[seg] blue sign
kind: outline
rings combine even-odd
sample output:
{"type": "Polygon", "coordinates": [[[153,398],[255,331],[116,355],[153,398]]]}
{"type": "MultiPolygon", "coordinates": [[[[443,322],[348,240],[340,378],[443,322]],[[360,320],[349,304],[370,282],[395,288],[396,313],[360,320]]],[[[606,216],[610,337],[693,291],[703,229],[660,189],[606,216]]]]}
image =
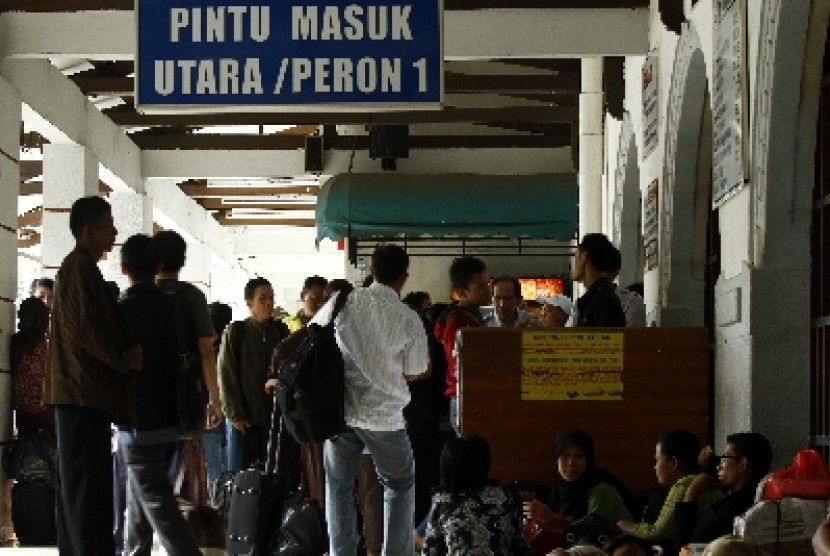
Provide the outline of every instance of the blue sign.
{"type": "Polygon", "coordinates": [[[245,110],[274,106],[339,110],[370,107],[407,108],[438,108],[443,96],[442,9],[440,0],[420,0],[414,3],[369,3],[338,0],[259,0],[256,4],[222,3],[216,0],[136,0],[138,39],[136,67],[136,106],[140,111],[179,110],[245,110]]]}

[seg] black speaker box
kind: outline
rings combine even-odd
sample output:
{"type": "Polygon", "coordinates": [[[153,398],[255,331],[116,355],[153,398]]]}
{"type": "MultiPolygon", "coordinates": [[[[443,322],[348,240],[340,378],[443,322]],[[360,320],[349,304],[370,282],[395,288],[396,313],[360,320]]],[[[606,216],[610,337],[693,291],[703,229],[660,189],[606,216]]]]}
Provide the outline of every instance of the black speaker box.
{"type": "Polygon", "coordinates": [[[309,173],[322,172],[323,170],[323,137],[318,135],[309,135],[305,137],[305,172],[309,173]]]}
{"type": "Polygon", "coordinates": [[[369,155],[371,159],[408,158],[409,152],[408,142],[409,132],[408,125],[375,125],[371,126],[369,134],[370,145],[369,148],[369,155]]]}

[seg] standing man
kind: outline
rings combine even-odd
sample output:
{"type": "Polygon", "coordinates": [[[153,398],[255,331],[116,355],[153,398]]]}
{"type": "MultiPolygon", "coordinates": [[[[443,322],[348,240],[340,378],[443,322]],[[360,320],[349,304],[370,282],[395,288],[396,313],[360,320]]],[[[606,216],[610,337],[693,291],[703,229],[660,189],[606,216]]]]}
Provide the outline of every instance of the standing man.
{"type": "Polygon", "coordinates": [[[116,302],[96,263],[111,249],[117,233],[109,204],[97,195],[77,199],[70,209],[69,225],[77,244],[63,261],[57,274],[44,396],[46,402],[55,406],[58,459],[57,500],[58,547],[61,556],[112,556],[115,552],[113,532],[113,482],[110,422],[132,424],[135,416],[134,394],[135,374],[142,366],[142,349],[129,338],[116,302]]]}
{"type": "Polygon", "coordinates": [[[323,305],[326,299],[325,290],[328,283],[327,279],[317,275],[305,278],[300,297],[303,305],[294,315],[284,318],[283,321],[288,327],[289,331],[292,333],[303,328],[323,305]]]}
{"type": "Polygon", "coordinates": [[[575,252],[573,267],[573,280],[582,283],[587,290],[576,302],[576,327],[624,327],[626,323],[625,316],[620,302],[607,276],[614,269],[615,248],[603,233],[590,233],[584,235],[575,252]]]}
{"type": "MultiPolygon", "coordinates": [[[[228,471],[239,471],[247,468],[256,461],[265,462],[273,402],[264,389],[274,348],[289,333],[285,324],[273,318],[274,297],[273,288],[267,279],[259,277],[249,281],[244,288],[244,295],[250,314],[246,320],[234,322],[226,328],[220,349],[219,358],[220,388],[223,407],[227,417],[227,443],[228,471]]],[[[278,471],[286,474],[286,483],[291,489],[299,483],[298,459],[299,455],[299,445],[289,440],[284,434],[278,471]]]]}
{"type": "Polygon", "coordinates": [[[519,308],[522,301],[521,286],[519,280],[511,276],[500,276],[493,281],[492,302],[495,311],[485,320],[486,327],[522,327],[541,328],[543,325],[540,319],[528,311],[519,308]]]}
{"type": "MultiPolygon", "coordinates": [[[[215,428],[222,422],[223,416],[220,401],[213,342],[215,335],[205,295],[194,285],[179,280],[179,274],[186,261],[186,244],[181,235],[172,230],[162,230],[153,236],[154,251],[159,261],[156,282],[161,290],[176,297],[181,310],[188,350],[192,353],[198,353],[199,361],[208,395],[207,420],[206,428],[215,428]]],[[[184,479],[186,486],[184,497],[197,505],[208,502],[207,483],[205,479],[204,449],[200,438],[187,438],[182,441],[180,448],[181,454],[180,465],[184,467],[184,479]]]]}
{"type": "Polygon", "coordinates": [[[136,392],[136,419],[133,426],[118,426],[118,445],[127,467],[127,504],[124,555],[149,554],[152,547],[154,530],[167,553],[179,556],[201,556],[200,551],[180,512],[168,474],[177,452],[180,431],[177,411],[176,376],[180,362],[182,317],[178,305],[171,302],[170,296],[162,292],[154,282],[158,264],[150,236],[136,234],[127,239],[121,250],[121,272],[129,278],[130,285],[120,303],[128,329],[139,341],[143,351],[143,365],[138,377],[136,392]]]}
{"type": "Polygon", "coordinates": [[[437,321],[434,329],[435,337],[442,343],[447,364],[445,396],[449,399],[450,421],[456,433],[460,435],[458,412],[458,381],[462,366],[460,355],[461,349],[461,328],[484,325],[480,310],[481,306],[486,305],[490,296],[490,290],[487,279],[485,262],[475,257],[465,256],[454,259],[449,270],[449,274],[453,297],[456,301],[448,310],[444,318],[437,321]]]}
{"type": "MultiPolygon", "coordinates": [[[[428,377],[429,359],[425,329],[417,314],[399,300],[400,291],[408,277],[409,257],[400,246],[383,245],[376,248],[371,259],[371,272],[375,280],[371,286],[354,290],[335,322],[335,335],[343,355],[345,368],[345,418],[350,430],[325,442],[324,461],[326,476],[326,514],[329,531],[331,556],[353,556],[357,549],[357,534],[353,492],[360,455],[365,446],[373,456],[378,477],[384,488],[384,538],[382,554],[390,556],[408,555],[414,552],[413,526],[415,470],[413,456],[402,413],[410,398],[407,381],[428,377]]],[[[311,319],[315,324],[326,325],[330,320],[335,296],[311,319]]]]}
{"type": "Polygon", "coordinates": [[[164,230],[156,233],[153,237],[154,250],[159,261],[159,269],[156,275],[156,282],[161,291],[179,296],[181,307],[187,312],[181,316],[185,322],[192,322],[198,342],[198,353],[205,383],[209,394],[208,417],[209,428],[217,426],[223,418],[220,401],[215,356],[213,345],[215,335],[206,297],[199,289],[191,284],[179,280],[179,274],[186,261],[186,244],[181,235],[172,230],[164,230]]]}

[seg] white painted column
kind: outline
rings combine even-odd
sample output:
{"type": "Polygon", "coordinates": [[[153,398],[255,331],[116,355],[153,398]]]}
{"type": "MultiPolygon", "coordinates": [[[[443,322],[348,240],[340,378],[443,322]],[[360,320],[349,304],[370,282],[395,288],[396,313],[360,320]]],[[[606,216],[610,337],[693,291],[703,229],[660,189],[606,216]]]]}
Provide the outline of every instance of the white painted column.
{"type": "Polygon", "coordinates": [[[83,146],[67,144],[48,144],[43,146],[43,229],[41,247],[41,255],[45,276],[54,277],[63,259],[74,247],[75,241],[69,228],[69,210],[76,199],[86,196],[99,194],[98,158],[91,151],[83,146]]]}
{"type": "Polygon", "coordinates": [[[579,97],[579,167],[578,174],[579,196],[579,233],[580,239],[585,233],[602,232],[602,185],[603,163],[603,123],[602,58],[582,58],[581,65],[582,92],[579,97]]]}
{"type": "Polygon", "coordinates": [[[180,274],[180,280],[189,282],[201,289],[207,297],[209,302],[211,301],[211,286],[212,254],[209,248],[202,243],[186,237],[187,247],[185,264],[180,274]]]}
{"type": "MultiPolygon", "coordinates": [[[[9,348],[11,335],[15,330],[15,299],[17,292],[17,213],[20,177],[19,154],[19,133],[21,118],[21,98],[19,92],[4,79],[0,77],[0,260],[4,261],[0,268],[0,441],[9,441],[10,393],[11,389],[9,348]]],[[[0,525],[6,525],[11,523],[6,511],[9,507],[9,501],[5,499],[6,489],[0,488],[0,525]]],[[[5,477],[1,476],[0,484],[5,484],[5,477]]]]}
{"type": "Polygon", "coordinates": [[[109,193],[108,200],[111,205],[115,225],[118,231],[115,244],[112,250],[100,264],[102,272],[106,280],[111,280],[116,282],[122,292],[128,287],[128,279],[120,272],[121,246],[131,235],[142,233],[152,236],[152,205],[147,196],[130,191],[109,193]]]}

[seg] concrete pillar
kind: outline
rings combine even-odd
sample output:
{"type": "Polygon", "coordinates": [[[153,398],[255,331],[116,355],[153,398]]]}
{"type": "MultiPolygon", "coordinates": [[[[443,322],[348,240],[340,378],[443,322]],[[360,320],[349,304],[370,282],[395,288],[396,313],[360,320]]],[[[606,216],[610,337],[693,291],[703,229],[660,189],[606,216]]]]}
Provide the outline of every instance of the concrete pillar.
{"type": "Polygon", "coordinates": [[[579,167],[578,174],[579,196],[579,235],[602,231],[603,126],[602,58],[582,58],[581,65],[582,92],[579,97],[579,167]]]}
{"type": "Polygon", "coordinates": [[[212,262],[212,254],[209,248],[202,243],[186,237],[187,247],[185,264],[180,274],[180,279],[191,283],[200,288],[205,294],[210,302],[211,298],[211,284],[212,262]]]}
{"type": "Polygon", "coordinates": [[[122,292],[128,287],[128,282],[125,276],[120,272],[120,249],[126,239],[135,234],[142,233],[152,236],[152,225],[153,219],[152,204],[146,195],[129,191],[109,193],[108,200],[112,207],[114,222],[118,231],[115,244],[111,252],[106,255],[100,266],[105,279],[115,281],[122,292]]]}
{"type": "Polygon", "coordinates": [[[91,151],[83,146],[67,144],[48,144],[43,146],[43,210],[42,259],[45,276],[54,277],[64,257],[73,249],[75,241],[69,228],[69,211],[73,202],[80,197],[95,195],[99,193],[98,159],[91,151]]]}
{"type": "MultiPolygon", "coordinates": [[[[8,441],[11,427],[9,422],[10,412],[9,407],[11,386],[9,350],[11,334],[15,331],[15,299],[17,292],[17,213],[20,177],[19,154],[19,133],[21,118],[21,98],[19,92],[0,77],[0,260],[4,261],[0,268],[0,441],[8,441]]],[[[10,524],[7,512],[10,503],[5,499],[6,489],[0,488],[0,525],[10,524]]],[[[5,484],[5,477],[0,477],[0,483],[5,484]]]]}

